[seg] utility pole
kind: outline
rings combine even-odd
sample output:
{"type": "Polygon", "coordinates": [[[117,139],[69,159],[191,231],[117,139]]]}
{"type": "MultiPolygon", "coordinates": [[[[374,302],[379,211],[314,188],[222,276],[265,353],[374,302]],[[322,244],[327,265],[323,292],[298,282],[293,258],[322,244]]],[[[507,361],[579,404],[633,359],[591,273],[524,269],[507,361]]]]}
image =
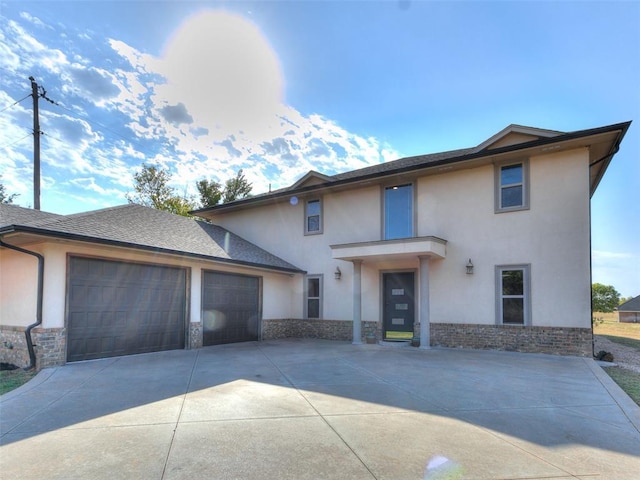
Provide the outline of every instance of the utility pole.
{"type": "Polygon", "coordinates": [[[31,82],[33,102],[33,124],[34,146],[34,182],[33,180],[34,188],[33,187],[34,195],[34,210],[40,210],[40,136],[41,134],[39,122],[39,109],[38,105],[39,95],[38,86],[33,76],[28,78],[31,82]]]}

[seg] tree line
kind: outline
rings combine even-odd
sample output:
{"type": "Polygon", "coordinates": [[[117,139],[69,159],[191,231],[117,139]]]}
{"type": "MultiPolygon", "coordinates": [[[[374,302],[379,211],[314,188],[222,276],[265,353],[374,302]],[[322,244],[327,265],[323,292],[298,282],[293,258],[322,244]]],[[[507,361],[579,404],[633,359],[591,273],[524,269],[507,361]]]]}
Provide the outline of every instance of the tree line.
{"type": "MultiPolygon", "coordinates": [[[[190,216],[189,212],[199,208],[204,208],[245,198],[251,195],[252,185],[245,177],[242,169],[238,170],[235,177],[229,179],[223,184],[210,179],[201,179],[196,182],[196,187],[198,191],[198,198],[181,195],[169,184],[172,178],[169,170],[150,165],[143,164],[141,170],[133,174],[134,184],[134,191],[125,195],[129,203],[134,203],[185,216],[190,216]]],[[[0,183],[0,203],[11,204],[19,194],[8,194],[4,184],[0,183]]]]}
{"type": "Polygon", "coordinates": [[[171,176],[170,171],[151,165],[143,164],[141,170],[134,174],[134,192],[125,195],[129,203],[134,203],[185,216],[190,216],[189,212],[198,208],[214,206],[220,203],[226,203],[248,197],[251,193],[252,185],[245,177],[242,168],[237,172],[236,176],[226,181],[224,185],[211,179],[202,179],[197,181],[196,185],[199,195],[198,199],[177,193],[176,189],[170,186],[171,176]]]}

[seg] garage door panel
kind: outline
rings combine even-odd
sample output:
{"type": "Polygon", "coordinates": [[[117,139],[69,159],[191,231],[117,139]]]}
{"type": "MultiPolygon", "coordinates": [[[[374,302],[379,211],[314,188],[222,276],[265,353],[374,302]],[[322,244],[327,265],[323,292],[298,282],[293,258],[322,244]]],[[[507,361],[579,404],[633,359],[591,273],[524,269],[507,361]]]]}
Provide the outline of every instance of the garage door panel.
{"type": "Polygon", "coordinates": [[[80,360],[171,349],[184,348],[186,309],[186,272],[182,268],[135,264],[113,261],[72,257],[70,261],[70,269],[68,317],[68,361],[80,360]]]}
{"type": "Polygon", "coordinates": [[[259,340],[259,278],[255,277],[217,272],[205,272],[203,280],[203,293],[202,297],[203,309],[203,346],[211,345],[259,340]]]}

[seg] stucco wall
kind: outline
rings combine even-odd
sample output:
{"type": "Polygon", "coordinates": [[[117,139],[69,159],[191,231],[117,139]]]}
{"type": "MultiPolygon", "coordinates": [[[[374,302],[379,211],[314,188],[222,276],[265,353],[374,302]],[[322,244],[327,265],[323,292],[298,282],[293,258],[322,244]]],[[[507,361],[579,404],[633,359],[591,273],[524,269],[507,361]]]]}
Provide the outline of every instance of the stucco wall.
{"type": "MultiPolygon", "coordinates": [[[[262,277],[264,295],[263,312],[264,318],[290,318],[298,311],[292,310],[292,299],[296,289],[293,285],[300,284],[300,275],[294,276],[186,258],[148,253],[140,253],[132,250],[105,246],[98,247],[72,242],[58,242],[30,245],[26,248],[44,255],[45,262],[42,329],[65,328],[66,270],[68,254],[92,256],[120,261],[130,261],[163,264],[190,268],[189,311],[189,321],[193,323],[201,322],[201,310],[200,306],[202,269],[247,274],[262,277]]],[[[18,256],[2,249],[0,256],[2,272],[1,310],[2,324],[24,326],[34,322],[35,318],[37,263],[25,255],[18,256]]]]}
{"type": "Polygon", "coordinates": [[[538,326],[590,327],[589,226],[588,158],[586,149],[567,153],[533,157],[529,161],[530,177],[530,209],[496,214],[494,210],[493,166],[421,179],[419,183],[419,235],[431,234],[447,239],[447,258],[442,261],[432,261],[430,282],[432,302],[432,322],[495,324],[495,265],[531,264],[532,324],[538,326]],[[473,275],[466,275],[465,266],[470,257],[475,267],[473,275]]]}
{"type": "MultiPolygon", "coordinates": [[[[530,209],[504,213],[494,213],[494,167],[490,165],[414,178],[415,194],[416,236],[439,236],[447,241],[446,258],[430,260],[430,301],[431,323],[496,324],[495,266],[499,265],[530,264],[532,325],[590,328],[589,217],[588,151],[584,148],[576,150],[529,158],[530,209]],[[470,257],[475,266],[473,275],[465,274],[465,266],[470,257]]],[[[352,316],[352,264],[332,259],[330,245],[335,244],[380,240],[382,229],[382,185],[373,185],[323,196],[323,234],[304,236],[304,197],[296,205],[291,202],[217,215],[214,222],[269,250],[312,274],[322,274],[324,290],[323,317],[332,320],[350,320],[352,316]],[[343,279],[335,281],[333,273],[339,265],[343,279]]],[[[383,270],[419,269],[418,258],[413,261],[375,263],[366,261],[362,264],[362,320],[380,321],[380,277],[383,270]]],[[[294,293],[294,303],[303,304],[302,280],[294,293]]]]}
{"type": "MultiPolygon", "coordinates": [[[[297,202],[286,201],[268,208],[269,212],[258,209],[239,211],[215,222],[303,269],[309,274],[321,274],[325,300],[323,307],[323,317],[332,320],[350,320],[352,309],[352,265],[348,262],[331,259],[330,244],[380,239],[380,188],[375,186],[323,197],[323,233],[318,235],[304,235],[305,200],[318,197],[296,197],[297,202]],[[335,280],[334,273],[338,266],[342,272],[342,280],[335,280]],[[360,212],[370,212],[365,216],[360,212]]],[[[292,317],[275,316],[267,317],[266,312],[264,318],[301,318],[303,314],[303,278],[298,278],[292,283],[292,317]]],[[[375,284],[363,276],[363,289],[372,288],[377,293],[377,274],[374,274],[375,284]]],[[[378,321],[377,308],[372,314],[378,321]]],[[[265,302],[267,302],[267,293],[265,289],[265,302]]]]}
{"type": "Polygon", "coordinates": [[[35,257],[6,249],[0,249],[0,325],[8,325],[25,327],[36,322],[37,277],[38,262],[35,257]]]}

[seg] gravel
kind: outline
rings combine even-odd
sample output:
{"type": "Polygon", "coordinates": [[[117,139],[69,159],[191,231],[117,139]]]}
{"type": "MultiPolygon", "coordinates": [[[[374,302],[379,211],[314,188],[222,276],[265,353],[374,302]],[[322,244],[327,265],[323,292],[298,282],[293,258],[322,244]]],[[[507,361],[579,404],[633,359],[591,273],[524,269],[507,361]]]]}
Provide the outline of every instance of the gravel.
{"type": "Polygon", "coordinates": [[[594,334],[595,344],[594,352],[597,353],[602,350],[613,353],[614,362],[621,367],[640,373],[640,352],[636,349],[613,342],[601,336],[595,335],[594,334]]]}

